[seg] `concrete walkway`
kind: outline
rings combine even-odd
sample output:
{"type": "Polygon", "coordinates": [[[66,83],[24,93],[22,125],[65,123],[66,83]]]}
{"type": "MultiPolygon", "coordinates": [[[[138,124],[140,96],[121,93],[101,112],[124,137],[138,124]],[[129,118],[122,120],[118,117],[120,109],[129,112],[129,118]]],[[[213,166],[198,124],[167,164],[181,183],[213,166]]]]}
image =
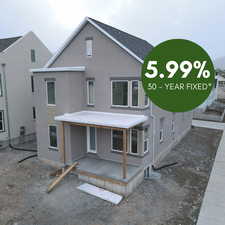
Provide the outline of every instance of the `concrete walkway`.
{"type": "MultiPolygon", "coordinates": [[[[198,220],[197,225],[225,225],[225,132],[223,132],[222,138],[220,142],[215,160],[213,167],[208,184],[204,197],[199,216],[198,220]]],[[[225,130],[225,124],[223,123],[212,122],[204,121],[193,120],[192,124],[195,126],[207,128],[218,129],[225,130]]]]}

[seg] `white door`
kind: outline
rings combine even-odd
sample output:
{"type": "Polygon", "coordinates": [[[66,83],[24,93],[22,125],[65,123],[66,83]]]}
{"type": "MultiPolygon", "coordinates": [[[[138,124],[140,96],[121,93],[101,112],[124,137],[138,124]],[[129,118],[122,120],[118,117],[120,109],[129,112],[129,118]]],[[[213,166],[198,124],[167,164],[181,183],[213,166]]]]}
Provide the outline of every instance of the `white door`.
{"type": "Polygon", "coordinates": [[[96,128],[92,127],[87,127],[87,152],[96,153],[97,153],[97,145],[96,141],[97,143],[96,132],[96,128]]]}

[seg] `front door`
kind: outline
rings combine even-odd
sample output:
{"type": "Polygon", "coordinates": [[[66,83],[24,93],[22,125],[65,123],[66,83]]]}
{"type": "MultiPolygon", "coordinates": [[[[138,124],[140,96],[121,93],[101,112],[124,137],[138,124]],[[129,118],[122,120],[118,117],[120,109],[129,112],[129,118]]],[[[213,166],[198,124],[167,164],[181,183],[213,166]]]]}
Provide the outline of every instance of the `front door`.
{"type": "Polygon", "coordinates": [[[97,142],[96,133],[96,128],[92,127],[87,127],[87,152],[96,153],[97,153],[97,147],[96,147],[97,145],[96,140],[97,142]]]}

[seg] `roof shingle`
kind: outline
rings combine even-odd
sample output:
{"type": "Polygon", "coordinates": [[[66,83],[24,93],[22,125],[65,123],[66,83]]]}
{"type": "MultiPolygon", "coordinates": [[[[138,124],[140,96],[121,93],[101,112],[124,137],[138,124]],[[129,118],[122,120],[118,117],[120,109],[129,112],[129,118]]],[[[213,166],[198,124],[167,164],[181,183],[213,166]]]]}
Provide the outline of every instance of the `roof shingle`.
{"type": "Polygon", "coordinates": [[[109,34],[118,41],[131,51],[141,59],[144,60],[145,56],[153,49],[153,46],[146,41],[144,40],[129,34],[125,32],[108,25],[91,18],[88,19],[90,19],[95,23],[109,34]]]}
{"type": "Polygon", "coordinates": [[[0,52],[4,51],[6,49],[16,41],[20,38],[22,37],[20,36],[18,37],[14,37],[10,38],[0,39],[0,52]]]}

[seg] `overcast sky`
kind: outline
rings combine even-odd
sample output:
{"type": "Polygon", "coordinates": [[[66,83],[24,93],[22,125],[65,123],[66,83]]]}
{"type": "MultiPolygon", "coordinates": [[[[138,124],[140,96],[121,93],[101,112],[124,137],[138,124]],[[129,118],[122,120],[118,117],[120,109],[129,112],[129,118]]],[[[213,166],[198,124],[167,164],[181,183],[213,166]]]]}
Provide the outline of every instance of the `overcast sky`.
{"type": "Polygon", "coordinates": [[[52,52],[55,52],[76,27],[78,26],[85,16],[88,16],[109,24],[130,33],[138,36],[146,40],[151,44],[156,45],[163,41],[173,38],[183,38],[191,40],[201,45],[209,54],[213,59],[218,57],[225,56],[225,0],[129,0],[50,0],[2,0],[0,8],[1,9],[0,18],[0,38],[22,35],[31,30],[36,33],[52,52]]]}

